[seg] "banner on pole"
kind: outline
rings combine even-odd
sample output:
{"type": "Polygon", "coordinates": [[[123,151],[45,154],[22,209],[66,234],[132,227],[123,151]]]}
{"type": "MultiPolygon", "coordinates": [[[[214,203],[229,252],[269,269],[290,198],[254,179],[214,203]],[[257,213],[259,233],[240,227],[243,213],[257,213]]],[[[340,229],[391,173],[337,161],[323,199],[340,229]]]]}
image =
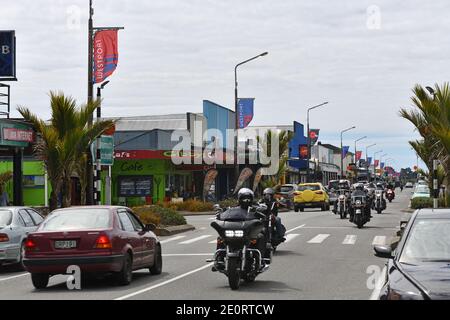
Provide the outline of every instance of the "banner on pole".
{"type": "Polygon", "coordinates": [[[118,64],[118,30],[103,30],[96,32],[93,42],[94,58],[93,69],[93,84],[104,82],[103,81],[111,75],[112,75],[116,68],[118,64]]]}
{"type": "Polygon", "coordinates": [[[0,79],[3,81],[16,81],[16,67],[15,63],[16,59],[16,47],[15,49],[16,44],[15,31],[0,31],[0,79]]]}
{"type": "Polygon", "coordinates": [[[351,147],[347,146],[343,146],[342,153],[342,158],[345,159],[349,151],[349,148],[351,147]]]}
{"type": "Polygon", "coordinates": [[[367,159],[366,163],[367,167],[370,167],[372,163],[372,157],[367,157],[367,159]]]}
{"type": "Polygon", "coordinates": [[[253,171],[249,168],[244,168],[241,172],[240,176],[239,177],[235,188],[233,194],[237,194],[237,193],[241,188],[245,182],[246,181],[253,175],[253,171]]]}
{"type": "Polygon", "coordinates": [[[356,162],[360,161],[362,157],[362,151],[357,151],[356,154],[356,162]]]}
{"type": "Polygon", "coordinates": [[[319,138],[320,129],[311,129],[309,133],[309,137],[311,142],[311,145],[315,145],[317,142],[319,138]]]}
{"type": "Polygon", "coordinates": [[[211,187],[215,180],[218,174],[218,172],[216,169],[212,169],[208,171],[205,176],[204,183],[203,197],[205,200],[207,196],[209,191],[210,191],[211,187]]]}
{"type": "Polygon", "coordinates": [[[238,100],[238,113],[239,129],[243,129],[247,127],[251,122],[253,120],[254,114],[254,98],[242,98],[238,100]]]}
{"type": "Polygon", "coordinates": [[[379,160],[375,160],[374,162],[374,166],[376,169],[379,165],[379,160]]]}

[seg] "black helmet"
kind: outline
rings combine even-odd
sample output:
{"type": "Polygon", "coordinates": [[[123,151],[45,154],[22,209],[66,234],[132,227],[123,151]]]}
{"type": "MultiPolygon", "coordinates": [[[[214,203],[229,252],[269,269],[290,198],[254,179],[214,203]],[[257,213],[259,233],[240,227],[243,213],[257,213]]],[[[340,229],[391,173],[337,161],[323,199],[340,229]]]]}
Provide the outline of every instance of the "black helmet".
{"type": "Polygon", "coordinates": [[[266,201],[272,201],[274,199],[275,191],[271,188],[266,188],[263,192],[263,196],[266,201]]]}
{"type": "Polygon", "coordinates": [[[254,195],[253,191],[247,188],[242,188],[238,193],[238,201],[240,206],[244,208],[248,208],[253,203],[254,199],[254,195]]]}
{"type": "Polygon", "coordinates": [[[357,190],[364,191],[364,185],[362,183],[358,183],[354,185],[354,189],[357,190]]]}

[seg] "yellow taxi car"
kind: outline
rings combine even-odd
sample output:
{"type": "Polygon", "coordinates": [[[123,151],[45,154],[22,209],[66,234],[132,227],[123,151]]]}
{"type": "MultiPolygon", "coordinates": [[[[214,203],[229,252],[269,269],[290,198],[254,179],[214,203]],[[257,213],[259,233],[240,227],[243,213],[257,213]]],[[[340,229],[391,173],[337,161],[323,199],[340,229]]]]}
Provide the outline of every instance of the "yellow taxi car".
{"type": "Polygon", "coordinates": [[[321,208],[322,211],[330,210],[329,196],[325,189],[321,183],[305,183],[300,185],[299,183],[298,190],[294,192],[294,211],[296,212],[300,211],[303,212],[305,208],[321,208]]]}

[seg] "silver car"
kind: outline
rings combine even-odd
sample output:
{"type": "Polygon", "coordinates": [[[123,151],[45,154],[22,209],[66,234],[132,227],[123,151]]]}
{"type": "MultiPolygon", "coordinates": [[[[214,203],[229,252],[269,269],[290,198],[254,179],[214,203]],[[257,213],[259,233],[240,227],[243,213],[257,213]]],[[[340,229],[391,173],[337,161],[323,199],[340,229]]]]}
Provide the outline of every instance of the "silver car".
{"type": "Polygon", "coordinates": [[[5,264],[14,264],[16,263],[21,264],[24,250],[24,243],[29,233],[35,231],[44,219],[38,212],[31,208],[27,207],[0,207],[0,265],[5,264]]]}

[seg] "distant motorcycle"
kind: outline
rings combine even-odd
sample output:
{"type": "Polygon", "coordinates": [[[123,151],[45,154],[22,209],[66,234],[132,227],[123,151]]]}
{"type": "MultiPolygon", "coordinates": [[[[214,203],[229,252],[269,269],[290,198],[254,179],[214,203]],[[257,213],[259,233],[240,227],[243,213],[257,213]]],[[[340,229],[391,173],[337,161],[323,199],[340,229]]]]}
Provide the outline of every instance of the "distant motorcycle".
{"type": "Polygon", "coordinates": [[[391,203],[393,200],[394,198],[395,200],[395,194],[394,190],[390,189],[389,188],[386,192],[386,196],[389,202],[391,203]]]}
{"type": "Polygon", "coordinates": [[[339,214],[341,219],[345,219],[347,217],[349,205],[348,197],[347,193],[349,192],[346,190],[339,190],[338,193],[339,194],[338,197],[336,204],[336,213],[339,214]]]}
{"type": "Polygon", "coordinates": [[[357,190],[352,193],[351,199],[351,203],[350,212],[351,220],[359,229],[363,227],[366,223],[370,221],[371,210],[368,202],[366,193],[363,191],[357,190]]]}
{"type": "Polygon", "coordinates": [[[272,225],[272,221],[271,216],[266,215],[268,208],[264,205],[260,205],[249,208],[248,212],[238,207],[225,210],[217,210],[217,220],[212,222],[211,226],[218,232],[219,236],[217,240],[218,246],[213,259],[207,262],[214,262],[213,271],[217,271],[224,274],[228,277],[228,282],[231,289],[235,290],[239,289],[241,279],[247,282],[252,282],[259,274],[268,270],[272,257],[272,251],[267,246],[267,239],[270,239],[270,232],[268,238],[266,232],[266,224],[272,225]]]}
{"type": "Polygon", "coordinates": [[[385,211],[386,207],[386,200],[384,199],[383,192],[382,190],[376,190],[375,193],[375,198],[373,204],[373,209],[377,211],[378,214],[381,214],[384,209],[385,211]]]}

